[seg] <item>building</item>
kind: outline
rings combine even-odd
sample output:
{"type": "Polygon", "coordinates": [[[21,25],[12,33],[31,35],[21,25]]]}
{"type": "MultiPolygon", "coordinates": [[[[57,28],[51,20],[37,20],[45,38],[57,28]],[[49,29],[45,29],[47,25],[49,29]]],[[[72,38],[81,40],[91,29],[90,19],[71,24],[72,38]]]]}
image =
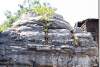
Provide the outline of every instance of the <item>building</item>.
{"type": "Polygon", "coordinates": [[[96,41],[98,45],[99,43],[99,19],[88,19],[81,21],[75,24],[75,27],[80,27],[82,31],[87,32],[91,32],[94,40],[95,41],[96,41]]]}

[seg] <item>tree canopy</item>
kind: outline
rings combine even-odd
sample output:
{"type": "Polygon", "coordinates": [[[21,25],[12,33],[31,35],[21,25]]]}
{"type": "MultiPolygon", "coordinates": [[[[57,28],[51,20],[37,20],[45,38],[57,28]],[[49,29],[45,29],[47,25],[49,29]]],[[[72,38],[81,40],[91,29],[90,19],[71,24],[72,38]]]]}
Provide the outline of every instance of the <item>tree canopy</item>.
{"type": "Polygon", "coordinates": [[[20,4],[18,5],[21,8],[19,10],[16,10],[18,12],[14,13],[14,15],[11,13],[11,11],[8,10],[5,13],[6,18],[8,19],[2,25],[0,25],[0,32],[2,32],[9,28],[12,26],[12,23],[13,23],[16,21],[21,17],[22,14],[28,13],[30,11],[35,13],[43,17],[41,17],[42,20],[49,20],[50,17],[52,17],[52,15],[54,14],[55,10],[50,7],[47,7],[46,5],[41,5],[39,0],[27,0],[27,1],[25,0],[28,4],[31,5],[31,8],[28,7],[24,7],[25,6],[25,4],[22,5],[20,4]],[[30,3],[29,1],[32,1],[31,4],[30,3]],[[31,4],[32,4],[32,5],[31,4]]]}
{"type": "Polygon", "coordinates": [[[51,8],[44,6],[40,6],[33,8],[33,12],[35,12],[37,14],[42,16],[41,19],[48,20],[49,20],[50,17],[54,14],[55,10],[51,8]]]}

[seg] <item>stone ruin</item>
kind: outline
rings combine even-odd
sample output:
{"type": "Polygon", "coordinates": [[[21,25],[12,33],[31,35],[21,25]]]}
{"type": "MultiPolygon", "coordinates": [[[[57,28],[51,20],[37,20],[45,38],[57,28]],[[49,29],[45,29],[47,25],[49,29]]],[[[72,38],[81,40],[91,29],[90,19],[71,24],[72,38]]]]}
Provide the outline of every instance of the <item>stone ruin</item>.
{"type": "Polygon", "coordinates": [[[78,29],[74,29],[75,34],[79,39],[79,44],[81,44],[77,47],[74,46],[73,40],[71,37],[71,32],[69,31],[73,30],[73,29],[68,22],[65,21],[61,15],[55,14],[53,17],[51,22],[52,22],[49,27],[48,37],[49,35],[48,43],[49,43],[48,45],[44,45],[45,40],[44,39],[43,25],[42,25],[40,21],[36,20],[39,18],[33,13],[29,13],[22,16],[21,19],[14,23],[13,24],[12,28],[10,28],[7,30],[1,33],[0,34],[0,67],[92,67],[98,65],[98,49],[97,45],[95,41],[93,41],[93,38],[90,32],[84,32],[80,30],[82,29],[76,28],[78,29]]]}

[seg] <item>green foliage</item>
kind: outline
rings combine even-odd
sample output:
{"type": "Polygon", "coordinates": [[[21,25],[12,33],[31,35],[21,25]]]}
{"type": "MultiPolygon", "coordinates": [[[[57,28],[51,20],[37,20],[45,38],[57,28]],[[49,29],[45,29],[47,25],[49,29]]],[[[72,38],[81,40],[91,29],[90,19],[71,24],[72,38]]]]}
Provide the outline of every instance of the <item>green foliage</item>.
{"type": "Polygon", "coordinates": [[[14,22],[19,18],[16,16],[11,16],[8,20],[8,22],[12,24],[14,22]]]}
{"type": "Polygon", "coordinates": [[[5,24],[0,25],[0,32],[2,32],[11,27],[13,22],[14,22],[18,19],[17,18],[16,16],[11,16],[11,18],[10,18],[3,23],[5,24]]]}
{"type": "Polygon", "coordinates": [[[13,23],[19,19],[21,15],[29,11],[27,10],[29,9],[21,7],[13,16],[10,10],[9,12],[8,9],[5,13],[5,15],[7,19],[4,23],[5,24],[0,25],[0,32],[2,32],[11,27],[12,26],[12,22],[13,23]]]}
{"type": "Polygon", "coordinates": [[[44,20],[49,20],[50,18],[51,16],[52,18],[53,13],[54,15],[55,10],[51,8],[44,6],[39,6],[34,8],[33,8],[32,12],[34,12],[39,15],[43,17],[40,18],[44,20]]]}
{"type": "Polygon", "coordinates": [[[15,22],[19,17],[16,15],[12,15],[8,13],[9,14],[6,13],[7,20],[1,25],[0,26],[0,32],[2,32],[11,27],[13,22],[15,22]]]}
{"type": "Polygon", "coordinates": [[[79,44],[79,40],[77,36],[75,36],[74,39],[74,44],[78,46],[79,44]]]}
{"type": "Polygon", "coordinates": [[[41,5],[40,1],[42,0],[24,0],[23,5],[23,7],[27,5],[27,7],[29,10],[33,8],[35,6],[41,6],[41,5]]]}
{"type": "Polygon", "coordinates": [[[0,25],[0,32],[2,32],[6,30],[7,28],[11,27],[11,22],[10,24],[7,20],[4,24],[0,25]]]}
{"type": "Polygon", "coordinates": [[[28,12],[29,10],[26,8],[22,8],[24,9],[20,9],[20,15],[21,15],[28,12]]]}
{"type": "Polygon", "coordinates": [[[48,28],[46,28],[45,27],[44,32],[48,32],[48,28]]]}
{"type": "Polygon", "coordinates": [[[28,7],[24,7],[24,5],[19,5],[20,8],[19,10],[17,10],[17,12],[14,15],[12,15],[11,11],[9,11],[8,10],[5,12],[5,16],[6,16],[7,20],[4,22],[4,24],[0,25],[0,32],[5,31],[7,28],[11,27],[13,22],[14,22],[19,19],[22,14],[28,13],[30,11],[33,12],[41,16],[42,16],[40,20],[44,20],[43,24],[44,23],[44,26],[45,26],[45,32],[48,31],[48,26],[47,26],[49,22],[48,22],[51,16],[52,17],[52,15],[54,14],[55,10],[49,7],[46,6],[41,6],[41,4],[40,4],[40,0],[28,0],[29,5],[31,5],[31,8],[28,8],[28,7]],[[29,1],[31,1],[29,2],[29,1]],[[30,3],[31,2],[31,4],[30,3]],[[34,7],[34,6],[36,6],[34,7]],[[31,4],[32,4],[32,5],[31,4]]]}
{"type": "Polygon", "coordinates": [[[5,13],[5,15],[7,19],[11,17],[12,14],[11,11],[7,10],[5,13]]]}

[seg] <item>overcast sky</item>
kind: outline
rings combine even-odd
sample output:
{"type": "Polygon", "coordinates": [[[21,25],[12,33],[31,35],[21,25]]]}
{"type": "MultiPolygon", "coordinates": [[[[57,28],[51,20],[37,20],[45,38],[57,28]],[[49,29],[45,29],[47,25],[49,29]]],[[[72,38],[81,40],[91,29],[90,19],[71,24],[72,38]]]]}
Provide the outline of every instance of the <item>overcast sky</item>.
{"type": "MultiPolygon", "coordinates": [[[[74,26],[75,23],[79,21],[81,21],[88,18],[98,18],[98,0],[42,0],[44,1],[48,1],[52,7],[58,8],[57,9],[57,11],[56,12],[62,15],[66,21],[67,21],[72,25],[70,26],[74,26]]],[[[0,5],[0,24],[4,22],[5,18],[4,15],[4,11],[9,10],[13,12],[17,11],[15,10],[18,9],[18,3],[21,3],[21,0],[1,0],[0,5]]]]}

